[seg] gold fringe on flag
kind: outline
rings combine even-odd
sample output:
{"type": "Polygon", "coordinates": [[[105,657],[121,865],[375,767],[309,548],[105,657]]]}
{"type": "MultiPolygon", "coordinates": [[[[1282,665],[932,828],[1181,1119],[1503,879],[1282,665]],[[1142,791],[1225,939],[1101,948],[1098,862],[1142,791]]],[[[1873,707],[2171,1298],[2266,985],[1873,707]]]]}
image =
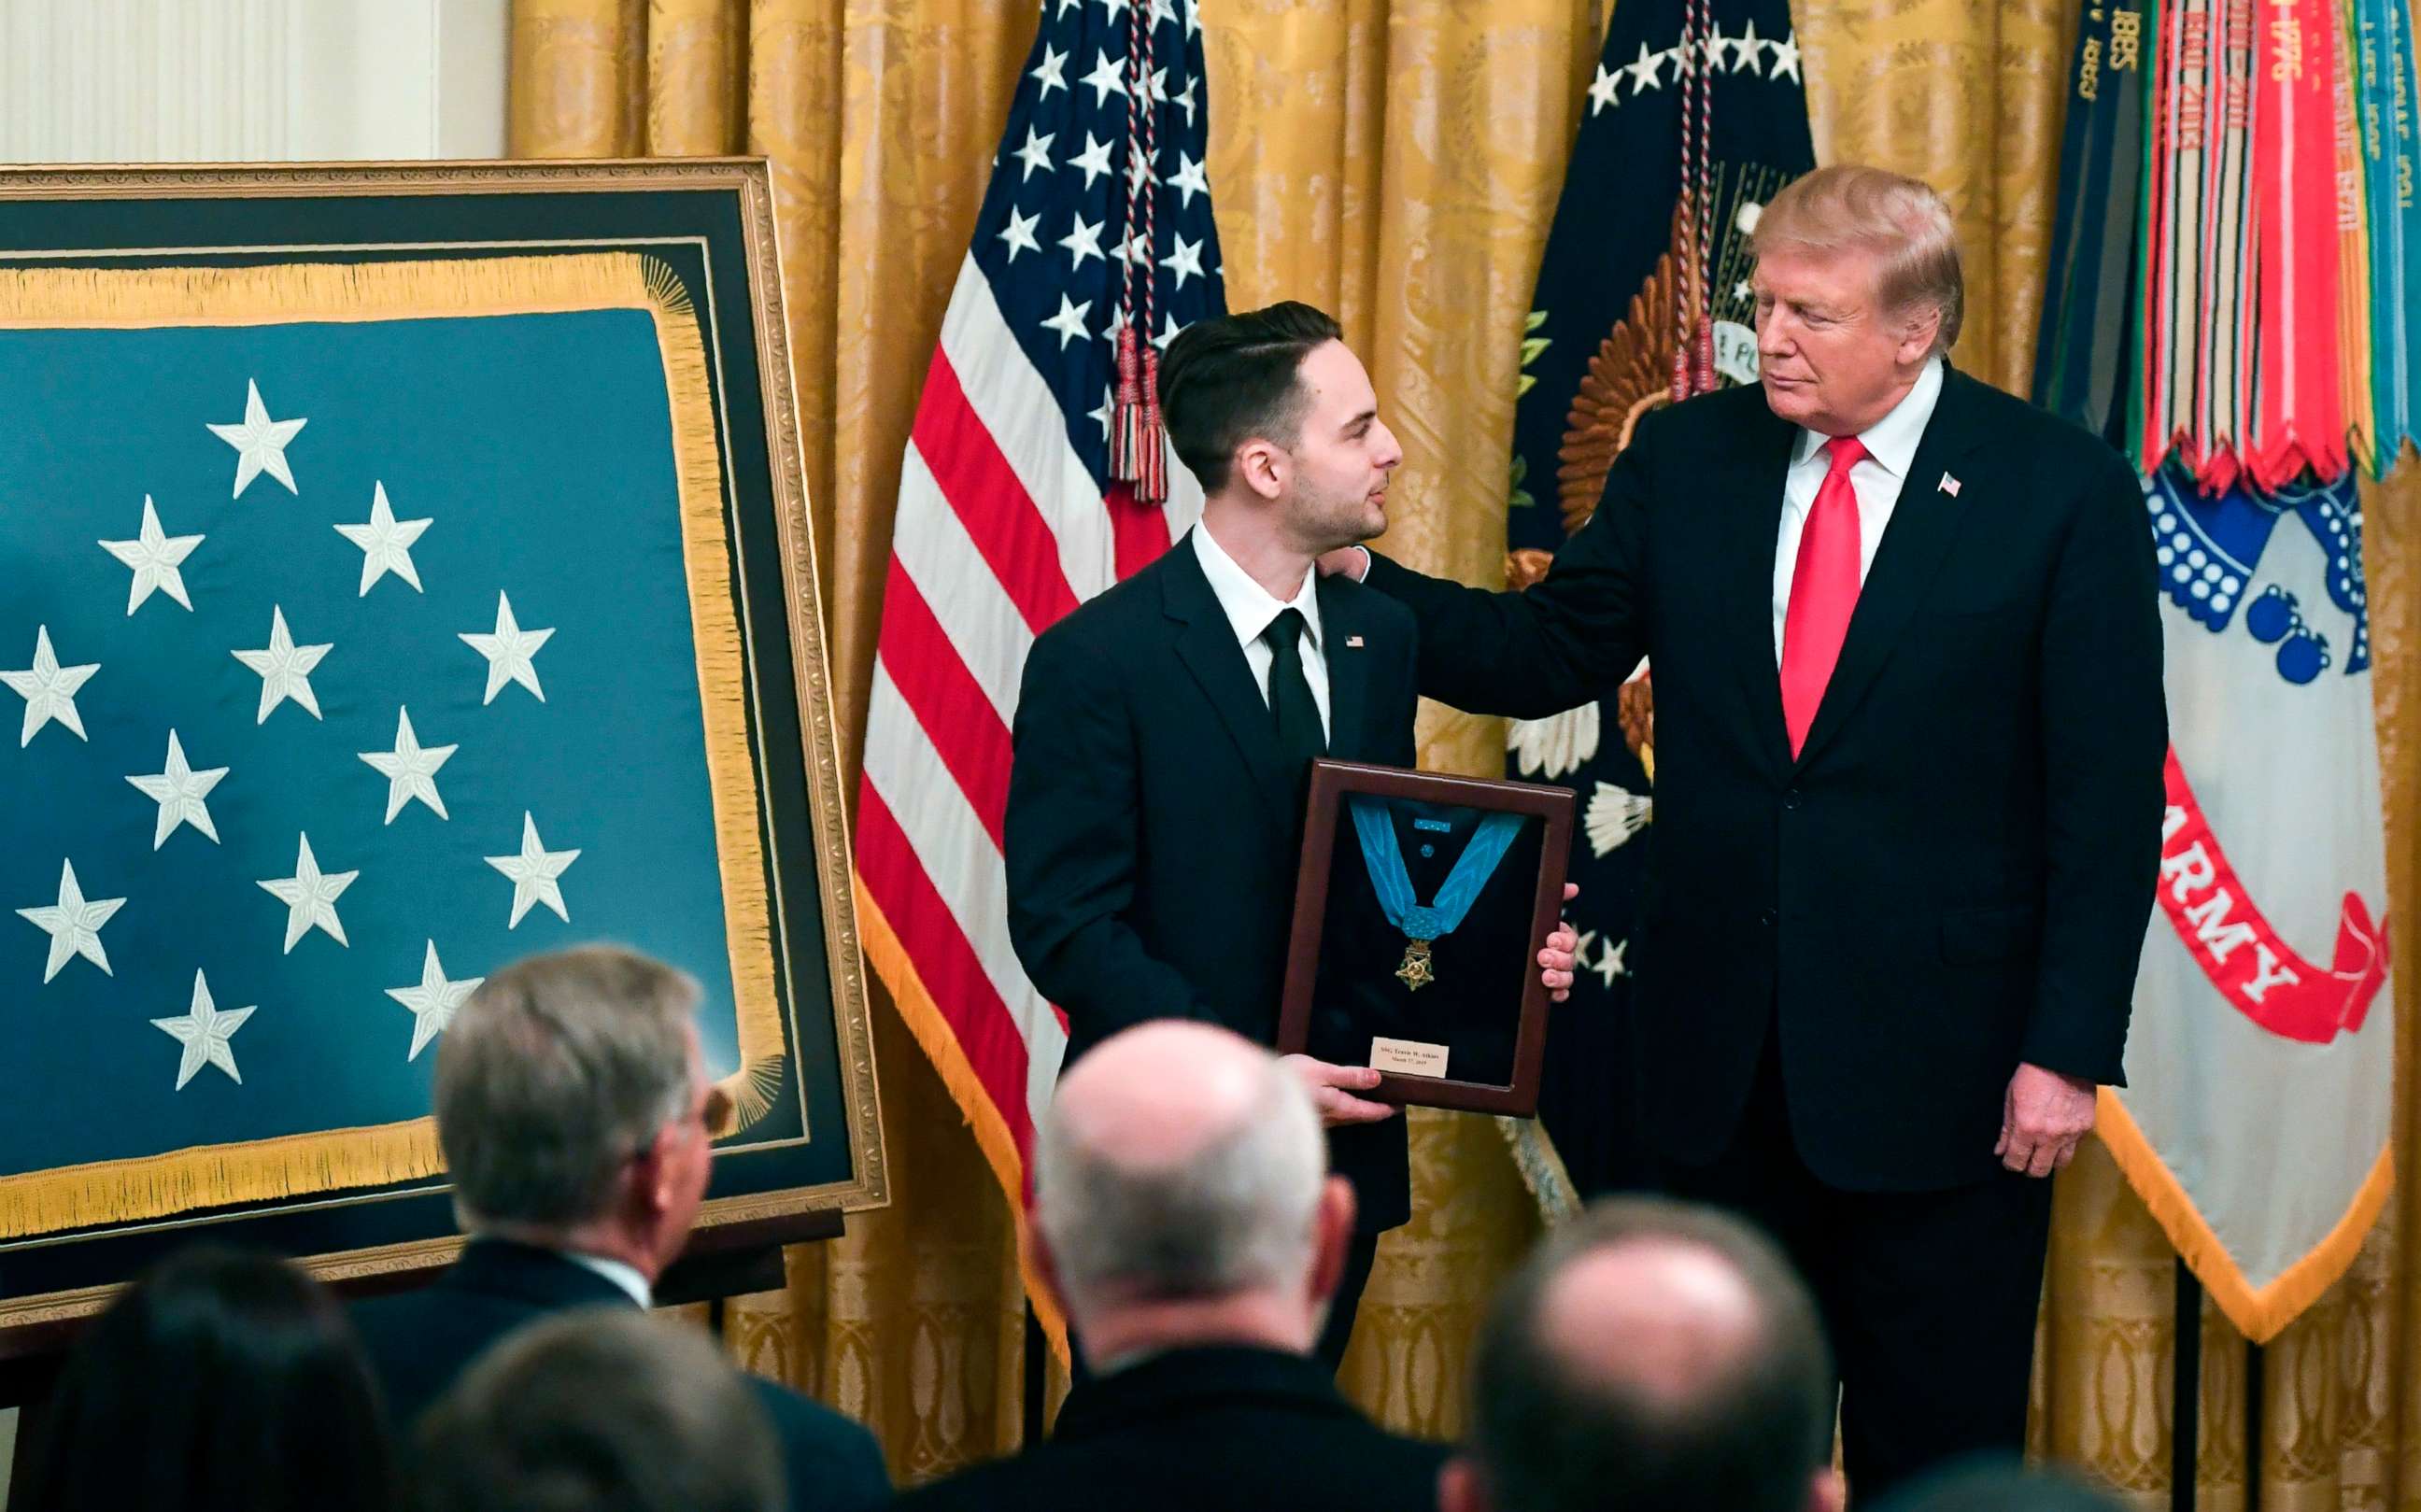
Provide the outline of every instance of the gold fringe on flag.
{"type": "MultiPolygon", "coordinates": [[[[723,475],[705,348],[695,308],[670,266],[633,252],[237,267],[119,269],[69,268],[0,271],[0,329],[127,329],[473,318],[630,308],[651,316],[666,384],[688,590],[733,989],[739,1068],[720,1083],[742,1128],[768,1113],[787,1067],[756,778],[748,737],[746,658],[732,591],[723,475]]],[[[0,1177],[0,1239],[164,1217],[180,1212],[419,1179],[443,1170],[431,1119],[310,1132],[0,1177]]]]}
{"type": "Polygon", "coordinates": [[[2266,1285],[2257,1286],[2239,1268],[2226,1248],[2111,1087],[2098,1090],[2096,1132],[2191,1270],[2226,1318],[2253,1344],[2267,1344],[2343,1276],[2378,1221],[2393,1187],[2393,1151],[2383,1146],[2352,1203],[2325,1239],[2266,1285]]]}

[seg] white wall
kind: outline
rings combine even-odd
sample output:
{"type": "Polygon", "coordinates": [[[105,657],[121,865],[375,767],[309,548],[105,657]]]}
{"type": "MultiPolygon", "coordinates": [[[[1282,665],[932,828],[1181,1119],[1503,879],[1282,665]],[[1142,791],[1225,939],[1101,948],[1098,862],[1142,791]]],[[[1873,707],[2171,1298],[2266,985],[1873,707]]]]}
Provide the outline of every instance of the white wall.
{"type": "Polygon", "coordinates": [[[0,163],[235,162],[495,157],[504,153],[508,0],[0,0],[0,163]]]}

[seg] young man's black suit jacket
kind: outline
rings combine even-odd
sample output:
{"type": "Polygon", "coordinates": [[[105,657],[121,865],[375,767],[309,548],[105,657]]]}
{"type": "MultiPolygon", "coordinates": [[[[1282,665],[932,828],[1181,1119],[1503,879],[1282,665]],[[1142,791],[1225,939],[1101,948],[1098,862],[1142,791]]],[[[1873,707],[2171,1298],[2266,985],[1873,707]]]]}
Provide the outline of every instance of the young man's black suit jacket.
{"type": "MultiPolygon", "coordinates": [[[[1011,940],[1031,980],[1069,1018],[1069,1065],[1115,1032],[1153,1018],[1188,1018],[1219,1023],[1265,1045],[1275,1039],[1300,855],[1305,772],[1282,771],[1273,715],[1188,538],[1141,571],[1078,608],[1039,638],[1027,660],[1013,727],[1014,761],[1005,824],[1011,940]]],[[[1330,756],[1413,767],[1415,647],[1412,615],[1392,600],[1345,579],[1328,578],[1317,587],[1330,695],[1330,756]]],[[[1410,1188],[1402,1115],[1330,1133],[1332,1164],[1356,1187],[1359,1228],[1366,1236],[1408,1221],[1410,1188]]]]}
{"type": "Polygon", "coordinates": [[[1340,1396],[1325,1366],[1310,1359],[1246,1347],[1175,1349],[1100,1380],[1081,1383],[1070,1393],[1049,1442],[902,1496],[902,1512],[1066,1512],[1079,1508],[1151,1508],[1173,1512],[1315,1508],[1329,1512],[1392,1512],[1433,1506],[1445,1448],[1385,1433],[1340,1396]]]}
{"type": "MultiPolygon", "coordinates": [[[[408,1436],[416,1421],[488,1349],[523,1326],[570,1309],[634,1306],[630,1295],[602,1276],[550,1250],[482,1238],[469,1243],[455,1265],[425,1288],[352,1304],[351,1316],[398,1431],[408,1436]]],[[[887,1504],[893,1492],[880,1448],[865,1427],[782,1385],[749,1375],[747,1381],[770,1416],[780,1442],[792,1506],[800,1512],[851,1512],[887,1504]]]]}
{"type": "Polygon", "coordinates": [[[1525,594],[1487,594],[1375,559],[1367,584],[1411,606],[1420,624],[1421,692],[1468,710],[1539,718],[1610,692],[1648,654],[1655,684],[1656,824],[1633,963],[1646,1127],[1672,1161],[1711,1161],[1729,1143],[1772,1031],[1799,1156],[1831,1188],[1869,1192],[1941,1191],[1991,1178],[2006,1089],[2019,1063],[2117,1084],[2136,966],[2156,881],[2166,737],[2154,559],[2140,486],[2124,460],[2095,437],[1947,367],[1939,397],[1867,574],[1837,663],[1798,758],[1786,737],[1771,616],[1778,527],[1798,428],[1774,415],[1756,384],[1724,391],[1646,415],[1612,472],[1596,515],[1525,594]]]}

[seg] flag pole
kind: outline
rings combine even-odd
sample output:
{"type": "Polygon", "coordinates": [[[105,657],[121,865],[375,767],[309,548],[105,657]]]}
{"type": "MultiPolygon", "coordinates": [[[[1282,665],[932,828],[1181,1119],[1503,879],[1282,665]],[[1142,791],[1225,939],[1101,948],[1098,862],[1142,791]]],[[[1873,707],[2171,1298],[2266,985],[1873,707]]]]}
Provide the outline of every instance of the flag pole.
{"type": "Polygon", "coordinates": [[[2175,1263],[2174,1351],[2171,1512],[2194,1512],[2197,1502],[2202,1292],[2200,1284],[2181,1256],[2175,1263]]]}

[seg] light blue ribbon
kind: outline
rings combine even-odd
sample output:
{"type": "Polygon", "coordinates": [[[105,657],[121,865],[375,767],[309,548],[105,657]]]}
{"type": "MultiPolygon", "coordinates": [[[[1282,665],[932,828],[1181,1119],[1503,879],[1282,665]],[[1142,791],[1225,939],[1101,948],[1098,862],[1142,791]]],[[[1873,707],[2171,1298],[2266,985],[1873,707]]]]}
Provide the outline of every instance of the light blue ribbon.
{"type": "Polygon", "coordinates": [[[1387,922],[1414,940],[1433,941],[1459,927],[1499,864],[1522,824],[1523,815],[1497,813],[1484,817],[1429,906],[1417,903],[1393,823],[1381,802],[1356,797],[1347,799],[1375,893],[1387,922]]]}

